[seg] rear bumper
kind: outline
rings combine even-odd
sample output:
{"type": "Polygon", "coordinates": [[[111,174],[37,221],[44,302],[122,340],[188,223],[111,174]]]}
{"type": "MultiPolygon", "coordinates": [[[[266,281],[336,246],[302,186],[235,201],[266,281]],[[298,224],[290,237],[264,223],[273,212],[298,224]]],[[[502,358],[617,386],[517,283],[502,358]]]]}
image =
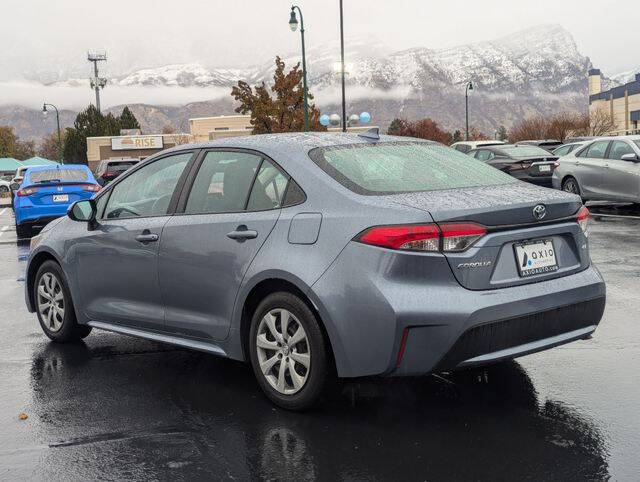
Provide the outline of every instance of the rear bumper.
{"type": "Polygon", "coordinates": [[[38,206],[31,204],[30,207],[24,207],[19,204],[15,204],[15,208],[16,224],[20,225],[43,226],[52,220],[66,215],[69,204],[63,204],[52,206],[38,206]]]}
{"type": "Polygon", "coordinates": [[[339,376],[350,377],[375,375],[412,376],[495,362],[504,359],[513,358],[585,337],[594,331],[602,316],[606,293],[604,281],[594,265],[575,274],[518,286],[482,291],[465,289],[454,279],[444,257],[431,256],[428,264],[416,269],[424,255],[398,255],[388,250],[361,246],[348,246],[331,268],[311,288],[321,304],[318,308],[327,328],[333,349],[339,376]],[[366,266],[376,266],[376,273],[368,272],[366,266]]]}
{"type": "Polygon", "coordinates": [[[484,365],[533,353],[557,346],[590,336],[595,330],[603,314],[605,305],[605,296],[524,316],[472,326],[461,335],[436,367],[434,371],[446,371],[460,368],[484,365]]]}

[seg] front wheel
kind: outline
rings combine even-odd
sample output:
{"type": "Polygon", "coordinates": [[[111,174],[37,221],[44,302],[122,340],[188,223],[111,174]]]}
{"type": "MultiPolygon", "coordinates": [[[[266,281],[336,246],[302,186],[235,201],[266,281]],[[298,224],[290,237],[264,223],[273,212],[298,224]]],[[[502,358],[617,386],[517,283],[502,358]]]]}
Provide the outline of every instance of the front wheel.
{"type": "Polygon", "coordinates": [[[269,399],[282,408],[293,410],[302,410],[312,407],[319,399],[329,375],[328,348],[318,321],[313,313],[301,299],[291,293],[280,292],[269,295],[261,302],[252,318],[250,334],[250,354],[252,366],[258,383],[269,399]]]}
{"type": "Polygon", "coordinates": [[[46,261],[39,268],[35,278],[34,288],[34,296],[36,311],[42,330],[52,340],[58,342],[65,342],[83,339],[91,333],[91,327],[84,325],[78,325],[71,296],[65,276],[59,265],[53,261],[46,261]]]}

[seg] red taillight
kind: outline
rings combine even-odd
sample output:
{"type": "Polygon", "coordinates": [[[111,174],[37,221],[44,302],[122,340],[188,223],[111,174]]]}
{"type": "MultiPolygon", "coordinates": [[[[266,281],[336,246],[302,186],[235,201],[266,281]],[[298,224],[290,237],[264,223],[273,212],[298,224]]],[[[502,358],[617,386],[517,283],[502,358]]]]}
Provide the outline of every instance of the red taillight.
{"type": "Polygon", "coordinates": [[[439,226],[435,224],[396,226],[382,226],[370,228],[354,239],[363,243],[393,249],[435,252],[455,252],[464,251],[487,233],[487,229],[483,226],[473,223],[446,223],[439,226]]]}
{"type": "Polygon", "coordinates": [[[472,245],[479,239],[487,233],[487,229],[483,226],[473,223],[450,223],[440,225],[443,240],[442,249],[445,252],[455,252],[464,251],[472,245]]]}
{"type": "Polygon", "coordinates": [[[100,186],[97,184],[83,184],[82,187],[83,190],[90,192],[98,192],[101,190],[101,186],[100,186]]]}
{"type": "Polygon", "coordinates": [[[27,187],[16,191],[16,195],[21,197],[28,196],[37,192],[39,188],[33,187],[27,187]]]}
{"type": "Polygon", "coordinates": [[[394,249],[401,249],[427,251],[438,251],[439,245],[440,230],[435,224],[427,224],[425,225],[389,226],[374,227],[369,229],[357,238],[359,242],[394,249]]]}
{"type": "Polygon", "coordinates": [[[577,215],[577,221],[586,237],[587,235],[588,237],[588,219],[590,215],[590,213],[588,209],[584,206],[582,206],[577,215]]]}

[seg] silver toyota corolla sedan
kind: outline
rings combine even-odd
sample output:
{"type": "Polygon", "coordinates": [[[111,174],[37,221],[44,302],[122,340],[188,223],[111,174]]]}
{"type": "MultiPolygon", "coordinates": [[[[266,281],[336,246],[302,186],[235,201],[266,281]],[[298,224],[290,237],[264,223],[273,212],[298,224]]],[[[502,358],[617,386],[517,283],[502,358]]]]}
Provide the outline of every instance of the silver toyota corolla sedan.
{"type": "Polygon", "coordinates": [[[554,188],[580,195],[584,201],[591,200],[599,200],[640,203],[640,135],[632,136],[606,137],[600,138],[572,151],[558,160],[559,165],[554,172],[552,180],[554,188]]]}
{"type": "Polygon", "coordinates": [[[303,409],[316,402],[330,377],[391,376],[421,375],[498,362],[591,336],[600,320],[605,306],[605,284],[589,258],[587,231],[588,212],[576,195],[523,183],[485,164],[438,143],[388,136],[315,133],[247,136],[173,148],[153,156],[113,181],[92,199],[73,204],[68,216],[50,224],[33,241],[26,274],[26,304],[50,339],[61,342],[84,338],[95,328],[177,345],[250,362],[261,388],[272,401],[287,409],[303,409]]]}

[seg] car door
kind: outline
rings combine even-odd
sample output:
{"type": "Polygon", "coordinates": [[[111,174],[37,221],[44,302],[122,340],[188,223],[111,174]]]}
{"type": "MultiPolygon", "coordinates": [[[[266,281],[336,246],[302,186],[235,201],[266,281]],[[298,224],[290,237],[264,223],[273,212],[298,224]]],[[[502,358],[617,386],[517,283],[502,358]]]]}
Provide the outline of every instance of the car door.
{"type": "Polygon", "coordinates": [[[578,180],[583,197],[585,196],[591,199],[603,199],[607,197],[607,190],[604,184],[604,177],[607,170],[605,167],[605,157],[610,141],[608,140],[600,140],[592,143],[576,157],[576,177],[578,180]]]}
{"type": "Polygon", "coordinates": [[[272,161],[262,154],[251,151],[218,149],[204,152],[196,166],[197,173],[191,175],[190,189],[183,194],[178,213],[166,224],[160,244],[159,267],[161,290],[166,309],[166,330],[186,336],[217,340],[224,339],[228,333],[236,295],[249,265],[272,230],[279,216],[281,203],[289,177],[272,161]]]}
{"type": "Polygon", "coordinates": [[[628,161],[622,160],[622,156],[626,154],[636,154],[635,150],[628,142],[621,140],[613,140],[608,150],[604,166],[606,170],[603,180],[606,191],[610,199],[615,199],[637,201],[640,196],[640,163],[632,161],[628,161]]]}
{"type": "Polygon", "coordinates": [[[186,168],[194,154],[192,150],[158,158],[125,176],[110,187],[107,193],[99,198],[98,224],[96,228],[87,232],[85,236],[77,242],[74,250],[76,275],[85,314],[90,320],[121,324],[146,329],[162,329],[164,325],[164,308],[160,295],[157,260],[158,242],[162,236],[162,230],[177,202],[179,187],[186,176],[186,168]]]}

